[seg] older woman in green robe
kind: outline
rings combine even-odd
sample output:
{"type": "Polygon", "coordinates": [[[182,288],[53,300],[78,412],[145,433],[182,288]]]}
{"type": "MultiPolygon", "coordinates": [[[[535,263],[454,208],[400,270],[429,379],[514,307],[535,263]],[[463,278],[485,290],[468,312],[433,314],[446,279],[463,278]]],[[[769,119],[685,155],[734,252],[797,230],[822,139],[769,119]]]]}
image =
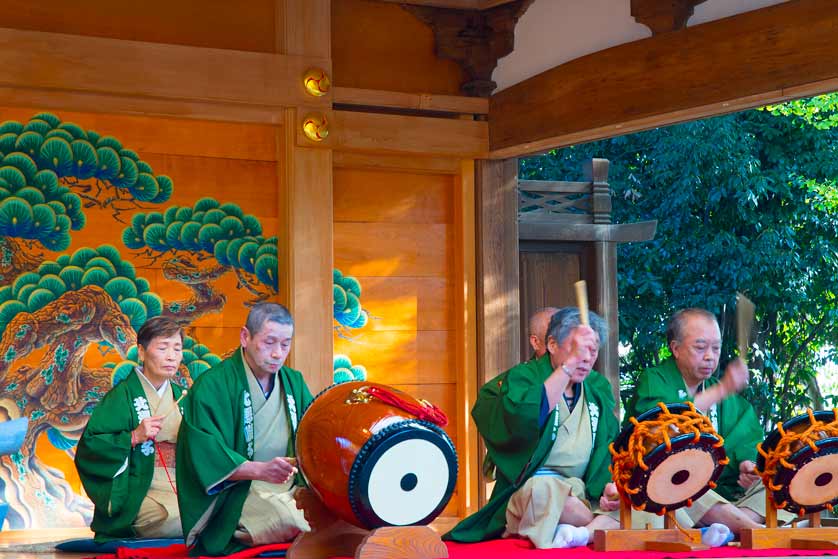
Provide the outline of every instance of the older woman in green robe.
{"type": "Polygon", "coordinates": [[[182,361],[183,334],[180,325],[168,318],[158,317],[148,320],[137,333],[139,366],[105,395],[93,411],[78,445],[75,461],[83,487],[95,505],[92,527],[97,542],[134,537],[181,537],[182,533],[175,487],[175,447],[182,414],[176,403],[184,389],[172,381],[182,361]]]}

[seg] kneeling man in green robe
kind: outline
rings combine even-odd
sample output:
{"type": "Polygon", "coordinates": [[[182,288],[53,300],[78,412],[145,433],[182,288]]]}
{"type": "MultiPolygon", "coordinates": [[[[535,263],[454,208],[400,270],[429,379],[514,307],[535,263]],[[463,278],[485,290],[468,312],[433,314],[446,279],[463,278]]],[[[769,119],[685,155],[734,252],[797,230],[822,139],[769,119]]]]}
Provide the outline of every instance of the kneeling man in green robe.
{"type": "Polygon", "coordinates": [[[613,516],[594,513],[603,510],[614,511],[618,506],[618,498],[609,473],[611,458],[608,446],[618,433],[618,422],[614,413],[615,404],[609,381],[592,369],[597,358],[600,342],[606,338],[605,322],[594,313],[590,314],[590,327],[581,325],[578,308],[563,308],[552,314],[546,339],[547,353],[541,357],[525,362],[494,378],[481,388],[472,415],[487,448],[487,459],[494,465],[496,481],[490,501],[476,513],[459,523],[446,537],[457,541],[470,542],[515,535],[529,538],[537,548],[583,546],[592,540],[594,530],[615,528],[619,525],[613,516]]]}
{"type": "Polygon", "coordinates": [[[284,365],[293,337],[293,320],[286,308],[274,303],[259,303],[252,308],[240,336],[241,348],[228,358],[199,376],[187,398],[187,419],[181,425],[178,449],[178,499],[182,513],[183,531],[186,543],[192,555],[216,555],[229,554],[250,546],[289,541],[302,531],[309,531],[309,526],[295,502],[294,493],[300,482],[293,460],[295,434],[298,423],[312,397],[301,373],[284,365]]]}
{"type": "Polygon", "coordinates": [[[184,390],[172,381],[182,361],[183,334],[180,325],[168,318],[156,317],[147,321],[137,332],[138,353],[140,365],[105,395],[93,411],[77,448],[75,461],[82,484],[95,506],[91,527],[98,543],[116,539],[139,537],[150,538],[180,538],[182,534],[175,487],[175,447],[182,414],[176,403],[184,390]]]}
{"type": "MultiPolygon", "coordinates": [[[[667,340],[672,356],[657,366],[645,370],[638,378],[635,394],[626,411],[627,416],[637,416],[661,402],[672,403],[692,401],[697,409],[708,416],[715,429],[724,439],[724,447],[730,461],[717,482],[717,489],[709,491],[685,511],[696,525],[725,524],[735,535],[743,528],[759,528],[765,517],[765,488],[755,471],[756,445],[764,439],[764,432],[750,403],[739,394],[747,385],[749,373],[743,361],[739,358],[729,363],[720,381],[714,375],[719,363],[722,339],[715,315],[703,309],[689,307],[674,314],[667,327],[667,340]]],[[[794,515],[778,510],[778,519],[788,522],[794,515]]]]}

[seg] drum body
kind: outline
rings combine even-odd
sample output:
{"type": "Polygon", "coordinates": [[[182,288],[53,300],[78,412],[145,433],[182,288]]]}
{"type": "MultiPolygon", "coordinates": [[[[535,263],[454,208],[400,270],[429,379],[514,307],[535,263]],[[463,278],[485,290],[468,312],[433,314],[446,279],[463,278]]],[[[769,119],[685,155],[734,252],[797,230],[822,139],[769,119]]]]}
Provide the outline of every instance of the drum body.
{"type": "Polygon", "coordinates": [[[332,386],[316,397],[301,419],[296,436],[296,448],[300,469],[309,485],[327,507],[342,519],[362,528],[370,529],[386,526],[425,525],[441,513],[453,493],[457,476],[456,452],[450,439],[440,427],[400,408],[370,395],[370,388],[384,390],[412,406],[423,406],[421,402],[402,392],[379,384],[367,382],[348,382],[332,386]]]}
{"type": "Polygon", "coordinates": [[[633,419],[621,432],[611,447],[613,457],[611,471],[621,497],[635,509],[660,514],[689,505],[713,487],[728,462],[721,439],[716,433],[708,419],[697,411],[691,403],[666,405],[662,403],[633,419]]]}
{"type": "Polygon", "coordinates": [[[776,507],[800,515],[818,512],[838,504],[838,410],[810,411],[784,422],[768,435],[763,443],[758,446],[757,469],[776,507]]]}

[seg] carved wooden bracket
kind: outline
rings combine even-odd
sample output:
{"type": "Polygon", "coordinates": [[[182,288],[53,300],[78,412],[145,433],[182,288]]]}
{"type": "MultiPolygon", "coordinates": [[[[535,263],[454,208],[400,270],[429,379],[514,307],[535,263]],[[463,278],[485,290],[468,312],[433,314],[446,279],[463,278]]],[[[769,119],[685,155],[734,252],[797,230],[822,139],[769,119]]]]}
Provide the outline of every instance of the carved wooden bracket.
{"type": "Polygon", "coordinates": [[[686,27],[687,22],[694,12],[694,7],[707,0],[631,0],[631,14],[637,22],[646,26],[651,30],[653,35],[682,29],[686,27]]]}
{"type": "Polygon", "coordinates": [[[498,85],[490,78],[497,64],[498,59],[512,52],[514,45],[514,28],[518,20],[534,0],[515,0],[492,8],[482,10],[452,9],[402,4],[402,8],[411,13],[433,29],[436,42],[436,55],[441,58],[454,60],[462,67],[469,79],[460,88],[467,96],[488,97],[498,85]]]}

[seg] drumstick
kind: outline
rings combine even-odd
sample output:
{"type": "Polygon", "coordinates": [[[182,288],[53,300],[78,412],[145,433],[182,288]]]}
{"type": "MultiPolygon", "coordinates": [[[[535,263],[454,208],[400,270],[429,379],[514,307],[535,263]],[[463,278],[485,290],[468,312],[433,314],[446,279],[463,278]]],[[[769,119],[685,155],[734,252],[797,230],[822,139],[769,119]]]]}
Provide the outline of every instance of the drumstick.
{"type": "Polygon", "coordinates": [[[751,330],[755,312],[754,304],[743,293],[737,293],[737,336],[739,355],[741,359],[747,363],[747,352],[749,344],[751,330]]]}
{"type": "Polygon", "coordinates": [[[181,394],[174,403],[173,407],[164,416],[164,418],[171,414],[172,412],[176,410],[178,405],[181,401],[187,394],[189,390],[183,389],[181,394]]]}
{"type": "Polygon", "coordinates": [[[187,395],[188,391],[189,390],[183,389],[181,394],[175,402],[175,406],[177,406],[183,398],[187,395]]]}
{"type": "Polygon", "coordinates": [[[585,279],[575,282],[576,297],[580,315],[580,320],[581,324],[587,326],[589,325],[588,307],[588,299],[585,279]]]}

